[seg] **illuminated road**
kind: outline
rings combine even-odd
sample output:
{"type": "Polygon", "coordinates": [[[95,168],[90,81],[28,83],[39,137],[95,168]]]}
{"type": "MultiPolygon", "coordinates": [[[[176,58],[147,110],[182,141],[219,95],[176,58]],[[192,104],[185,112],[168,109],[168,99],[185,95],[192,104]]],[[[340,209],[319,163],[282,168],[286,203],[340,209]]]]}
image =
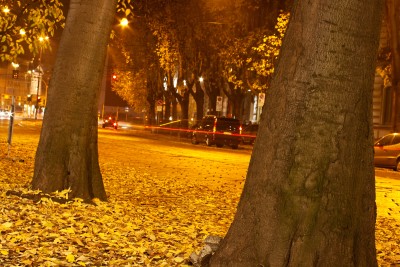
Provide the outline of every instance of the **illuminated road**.
{"type": "Polygon", "coordinates": [[[251,153],[250,147],[242,147],[237,150],[232,149],[228,147],[224,148],[208,147],[204,145],[193,145],[184,136],[180,139],[166,135],[154,134],[149,131],[145,132],[141,130],[126,131],[122,131],[110,129],[99,129],[99,144],[100,158],[103,153],[111,153],[118,158],[120,163],[135,167],[143,172],[160,177],[167,175],[175,177],[182,180],[189,179],[194,179],[201,184],[208,186],[219,186],[225,183],[230,183],[241,184],[246,175],[251,153]]]}
{"type": "MultiPolygon", "coordinates": [[[[202,184],[212,186],[218,186],[228,183],[241,184],[245,178],[251,154],[251,146],[241,146],[236,150],[226,147],[222,148],[210,147],[203,145],[192,145],[189,140],[184,136],[177,138],[176,136],[157,134],[138,126],[132,126],[125,130],[122,128],[118,130],[110,129],[103,129],[99,128],[99,152],[100,158],[106,154],[118,158],[119,163],[129,166],[133,166],[137,169],[161,177],[165,175],[175,176],[178,179],[195,179],[202,184]]],[[[41,121],[25,121],[17,118],[15,121],[14,132],[20,136],[22,135],[31,136],[37,134],[39,137],[41,121]]],[[[388,169],[376,168],[375,170],[378,181],[388,179],[400,181],[400,172],[396,172],[388,169]]],[[[2,132],[3,140],[7,140],[8,120],[1,119],[0,122],[0,132],[2,132]]]]}
{"type": "MultiPolygon", "coordinates": [[[[133,126],[128,129],[121,128],[117,130],[110,128],[103,129],[99,127],[99,154],[100,160],[111,157],[117,159],[118,164],[129,167],[132,167],[141,172],[159,177],[168,176],[183,180],[193,180],[202,185],[212,187],[218,187],[228,183],[235,186],[241,187],[246,175],[251,153],[251,146],[242,146],[237,149],[233,149],[229,147],[218,148],[214,146],[208,148],[205,144],[194,145],[184,136],[179,139],[175,136],[152,133],[149,129],[145,131],[142,127],[133,126]]],[[[14,124],[13,139],[22,138],[34,138],[38,141],[41,125],[41,120],[22,120],[17,118],[14,124]]],[[[8,126],[8,120],[0,120],[0,132],[3,140],[7,140],[8,126]]]]}

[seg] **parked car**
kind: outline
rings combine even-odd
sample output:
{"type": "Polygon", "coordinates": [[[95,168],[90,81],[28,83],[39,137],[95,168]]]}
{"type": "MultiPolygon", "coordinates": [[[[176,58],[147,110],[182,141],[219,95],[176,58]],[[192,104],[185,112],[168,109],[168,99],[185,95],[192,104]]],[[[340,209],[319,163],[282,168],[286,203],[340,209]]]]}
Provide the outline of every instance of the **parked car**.
{"type": "Polygon", "coordinates": [[[392,168],[397,171],[400,171],[400,133],[392,133],[387,135],[386,135],[381,138],[375,142],[374,147],[374,165],[380,167],[392,168]]]}
{"type": "Polygon", "coordinates": [[[242,135],[242,140],[243,144],[250,144],[250,145],[254,144],[258,130],[258,124],[250,124],[246,126],[243,126],[242,135]]]}
{"type": "Polygon", "coordinates": [[[0,119],[9,119],[10,116],[10,112],[9,111],[4,109],[0,109],[0,119]]]}
{"type": "Polygon", "coordinates": [[[118,123],[117,120],[113,117],[110,116],[104,119],[102,124],[102,128],[111,127],[115,129],[119,128],[118,127],[118,123]]]}
{"type": "Polygon", "coordinates": [[[203,142],[210,146],[214,144],[218,147],[222,147],[225,145],[231,146],[232,148],[237,149],[241,140],[240,132],[241,128],[240,122],[238,119],[219,117],[209,115],[205,117],[194,127],[191,140],[193,144],[197,144],[203,142]]]}

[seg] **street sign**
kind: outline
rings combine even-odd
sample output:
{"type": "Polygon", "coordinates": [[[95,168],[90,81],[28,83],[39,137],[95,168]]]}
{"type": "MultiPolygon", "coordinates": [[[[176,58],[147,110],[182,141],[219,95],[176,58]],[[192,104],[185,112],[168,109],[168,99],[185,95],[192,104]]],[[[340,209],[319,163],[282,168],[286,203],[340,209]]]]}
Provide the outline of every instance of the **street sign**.
{"type": "Polygon", "coordinates": [[[223,100],[222,96],[217,96],[216,103],[216,111],[222,111],[223,104],[222,101],[223,100]]]}
{"type": "Polygon", "coordinates": [[[258,98],[258,105],[259,107],[263,107],[265,100],[265,93],[259,93],[258,98]]]}
{"type": "Polygon", "coordinates": [[[156,103],[156,110],[157,112],[161,112],[162,110],[163,104],[164,104],[163,100],[157,100],[156,103]]]}

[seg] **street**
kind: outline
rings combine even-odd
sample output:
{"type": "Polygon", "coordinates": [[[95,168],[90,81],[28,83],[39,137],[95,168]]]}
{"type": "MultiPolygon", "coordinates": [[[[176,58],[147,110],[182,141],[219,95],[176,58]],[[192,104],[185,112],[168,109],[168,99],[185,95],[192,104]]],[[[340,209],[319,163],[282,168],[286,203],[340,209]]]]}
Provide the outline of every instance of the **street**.
{"type": "MultiPolygon", "coordinates": [[[[184,136],[179,138],[173,134],[161,134],[153,133],[150,129],[144,130],[143,126],[137,126],[133,127],[131,126],[122,128],[116,130],[109,128],[103,129],[99,128],[99,151],[100,159],[111,157],[116,158],[124,166],[132,166],[139,170],[147,172],[158,176],[173,175],[180,179],[191,179],[195,176],[196,181],[206,186],[217,186],[228,183],[231,184],[243,183],[245,178],[251,154],[252,146],[245,146],[241,145],[238,150],[231,149],[230,147],[218,148],[214,146],[208,147],[203,144],[194,145],[190,143],[190,140],[184,136]]],[[[34,135],[38,138],[39,136],[41,121],[15,119],[13,139],[17,136],[34,135]]],[[[396,185],[400,180],[400,172],[396,172],[389,169],[375,168],[378,186],[380,180],[393,182],[396,185]]],[[[8,120],[0,120],[0,132],[6,140],[8,131],[8,120]]]]}
{"type": "MultiPolygon", "coordinates": [[[[225,183],[236,184],[241,184],[245,178],[251,154],[251,150],[242,148],[235,150],[228,147],[222,148],[212,147],[208,147],[203,144],[193,145],[183,138],[179,141],[177,138],[141,131],[143,130],[123,131],[116,131],[112,129],[99,129],[99,151],[103,151],[108,157],[112,153],[114,157],[118,158],[122,165],[130,165],[140,170],[160,177],[172,175],[181,180],[193,180],[194,177],[197,183],[210,187],[217,187],[225,183]]],[[[102,157],[102,153],[100,153],[100,160],[102,157]]]]}

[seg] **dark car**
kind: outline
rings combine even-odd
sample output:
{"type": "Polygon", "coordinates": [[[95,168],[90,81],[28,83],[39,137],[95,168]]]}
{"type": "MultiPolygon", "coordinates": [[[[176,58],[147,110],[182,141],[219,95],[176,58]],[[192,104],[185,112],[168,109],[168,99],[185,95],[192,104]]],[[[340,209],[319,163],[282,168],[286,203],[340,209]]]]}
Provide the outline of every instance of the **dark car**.
{"type": "Polygon", "coordinates": [[[379,167],[383,167],[392,168],[397,171],[400,171],[400,133],[393,133],[386,135],[381,138],[375,142],[374,147],[374,165],[379,167]]]}
{"type": "Polygon", "coordinates": [[[242,140],[243,144],[250,144],[250,145],[254,144],[258,130],[258,124],[249,124],[251,125],[243,126],[242,135],[242,140]]]}
{"type": "Polygon", "coordinates": [[[118,127],[118,123],[117,120],[113,117],[110,116],[104,119],[102,124],[102,128],[111,127],[115,129],[119,128],[118,127]]]}
{"type": "Polygon", "coordinates": [[[240,132],[241,128],[240,121],[237,119],[212,116],[210,115],[203,118],[194,128],[192,134],[192,143],[197,144],[201,142],[205,142],[209,146],[214,144],[218,147],[222,147],[225,145],[231,146],[232,148],[237,149],[241,140],[240,132]]]}

